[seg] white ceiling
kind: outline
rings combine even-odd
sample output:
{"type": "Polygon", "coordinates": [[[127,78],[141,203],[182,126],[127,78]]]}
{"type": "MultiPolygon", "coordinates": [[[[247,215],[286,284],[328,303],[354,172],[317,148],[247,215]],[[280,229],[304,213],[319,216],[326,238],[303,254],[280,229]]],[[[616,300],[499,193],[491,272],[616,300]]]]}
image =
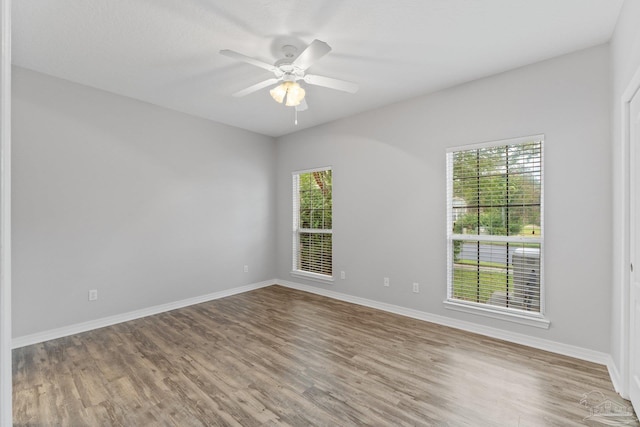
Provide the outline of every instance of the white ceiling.
{"type": "Polygon", "coordinates": [[[623,0],[205,0],[21,0],[13,2],[13,64],[161,106],[272,136],[278,136],[419,95],[606,42],[612,35],[623,0]],[[299,113],[299,126],[294,125],[293,109],[273,102],[266,88],[243,98],[234,98],[230,94],[273,76],[268,71],[221,55],[219,50],[228,48],[273,64],[279,57],[279,47],[284,44],[294,44],[302,49],[315,38],[326,42],[334,49],[309,69],[310,73],[357,82],[361,89],[354,95],[315,86],[306,86],[309,110],[299,113]]]}

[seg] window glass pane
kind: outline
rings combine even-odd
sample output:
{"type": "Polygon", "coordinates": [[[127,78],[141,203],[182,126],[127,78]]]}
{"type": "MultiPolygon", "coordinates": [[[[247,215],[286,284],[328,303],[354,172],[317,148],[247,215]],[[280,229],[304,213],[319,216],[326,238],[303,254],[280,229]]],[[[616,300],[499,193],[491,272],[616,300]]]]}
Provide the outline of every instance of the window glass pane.
{"type": "Polygon", "coordinates": [[[332,234],[308,233],[299,233],[299,247],[298,270],[314,273],[322,274],[332,276],[332,234]]]}
{"type": "Polygon", "coordinates": [[[524,144],[470,150],[453,153],[453,183],[452,218],[454,225],[453,233],[464,234],[510,236],[539,236],[535,232],[540,226],[541,186],[541,146],[539,142],[524,144]]]}
{"type": "Polygon", "coordinates": [[[506,243],[488,242],[480,240],[453,240],[454,253],[452,297],[466,301],[489,304],[509,308],[530,311],[539,311],[540,305],[540,244],[526,243],[506,243]]]}
{"type": "Polygon", "coordinates": [[[300,189],[299,194],[300,200],[299,204],[300,208],[300,228],[307,229],[331,229],[332,225],[331,201],[332,195],[332,187],[331,170],[325,170],[300,174],[300,189]]]}

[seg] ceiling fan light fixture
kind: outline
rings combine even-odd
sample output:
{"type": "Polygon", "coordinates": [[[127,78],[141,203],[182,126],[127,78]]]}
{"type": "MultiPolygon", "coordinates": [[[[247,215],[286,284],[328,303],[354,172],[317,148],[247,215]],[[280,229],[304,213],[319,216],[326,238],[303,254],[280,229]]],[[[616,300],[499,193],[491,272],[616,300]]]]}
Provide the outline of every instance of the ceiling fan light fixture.
{"type": "Polygon", "coordinates": [[[299,105],[305,96],[305,91],[300,85],[300,84],[294,81],[284,81],[284,82],[270,90],[270,94],[275,101],[282,104],[286,96],[286,106],[295,106],[299,105]]]}

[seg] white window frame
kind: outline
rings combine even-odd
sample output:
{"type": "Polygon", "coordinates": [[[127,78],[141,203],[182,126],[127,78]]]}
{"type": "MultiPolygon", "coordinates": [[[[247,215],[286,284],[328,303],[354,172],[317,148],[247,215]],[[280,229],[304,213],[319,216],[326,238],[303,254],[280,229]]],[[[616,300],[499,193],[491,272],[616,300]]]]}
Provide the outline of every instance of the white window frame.
{"type": "Polygon", "coordinates": [[[544,252],[544,142],[545,138],[543,134],[530,136],[503,140],[493,141],[447,149],[447,162],[446,166],[447,180],[447,277],[447,297],[444,302],[445,308],[489,317],[541,328],[548,329],[551,323],[545,316],[544,252]],[[517,236],[502,236],[457,234],[453,233],[453,153],[463,151],[485,148],[520,144],[533,141],[541,141],[541,174],[540,227],[541,231],[540,238],[534,239],[517,236]],[[492,242],[510,242],[517,243],[528,242],[540,244],[540,312],[530,312],[453,298],[453,241],[462,239],[492,242]]]}
{"type": "Polygon", "coordinates": [[[323,234],[328,234],[333,235],[333,211],[332,214],[332,229],[314,229],[300,228],[300,187],[299,178],[301,174],[325,171],[329,170],[332,171],[332,183],[333,181],[333,170],[331,166],[301,170],[292,172],[292,197],[293,201],[292,242],[292,268],[291,275],[297,277],[320,282],[331,283],[335,281],[333,262],[333,248],[332,251],[332,276],[301,270],[298,269],[300,233],[323,234]]]}

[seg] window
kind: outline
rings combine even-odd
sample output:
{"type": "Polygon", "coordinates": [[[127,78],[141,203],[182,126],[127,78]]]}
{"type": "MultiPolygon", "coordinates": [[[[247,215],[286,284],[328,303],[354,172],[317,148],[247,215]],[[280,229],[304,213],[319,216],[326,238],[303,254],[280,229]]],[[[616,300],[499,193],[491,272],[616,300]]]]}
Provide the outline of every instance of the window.
{"type": "Polygon", "coordinates": [[[447,157],[448,302],[473,308],[478,308],[485,312],[508,313],[522,317],[541,317],[544,310],[543,285],[543,135],[449,150],[447,157]]]}
{"type": "Polygon", "coordinates": [[[330,167],[293,173],[293,273],[299,274],[313,278],[328,280],[332,280],[332,171],[330,167]]]}

